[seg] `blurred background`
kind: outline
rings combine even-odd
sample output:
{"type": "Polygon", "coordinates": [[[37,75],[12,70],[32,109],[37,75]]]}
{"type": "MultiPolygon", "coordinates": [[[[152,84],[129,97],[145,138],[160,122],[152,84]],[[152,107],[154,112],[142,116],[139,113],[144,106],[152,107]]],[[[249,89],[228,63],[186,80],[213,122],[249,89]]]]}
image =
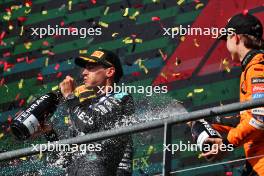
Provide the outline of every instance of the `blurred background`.
{"type": "MultiPolygon", "coordinates": [[[[225,47],[225,43],[204,35],[190,35],[171,37],[164,34],[163,28],[176,28],[181,25],[185,27],[218,28],[224,27],[229,18],[238,13],[250,13],[255,15],[264,22],[264,0],[147,0],[40,0],[27,0],[23,1],[7,0],[0,0],[0,152],[26,147],[33,143],[42,143],[46,141],[43,137],[33,141],[18,141],[11,135],[9,126],[16,113],[37,97],[52,90],[67,75],[71,75],[78,79],[81,71],[74,65],[73,58],[81,53],[89,53],[95,49],[100,48],[112,50],[120,56],[124,72],[123,82],[127,85],[147,86],[152,85],[168,85],[168,94],[154,94],[150,97],[140,94],[133,94],[136,103],[138,118],[146,114],[150,117],[165,113],[161,111],[166,109],[171,102],[177,100],[189,111],[231,103],[239,101],[239,86],[240,64],[232,61],[225,47]],[[78,36],[61,36],[55,35],[42,38],[31,34],[31,28],[47,27],[48,25],[69,28],[77,27],[94,28],[102,28],[102,35],[87,36],[85,39],[78,36]]],[[[154,175],[162,172],[163,128],[133,135],[134,144],[133,175],[154,175]]],[[[45,156],[33,156],[31,157],[23,157],[12,161],[0,163],[0,175],[59,175],[63,173],[60,168],[46,166],[45,156]]],[[[178,173],[177,175],[213,176],[228,175],[239,175],[242,168],[243,162],[237,162],[232,164],[216,166],[178,173]]],[[[205,160],[198,158],[199,152],[177,152],[173,155],[172,170],[178,170],[208,164],[205,160]]],[[[185,124],[173,126],[173,143],[179,143],[179,141],[192,141],[190,131],[185,124]]],[[[57,131],[62,131],[68,126],[68,116],[59,109],[51,119],[57,131]]],[[[239,148],[229,155],[228,159],[237,159],[243,157],[243,149],[239,148]]]]}

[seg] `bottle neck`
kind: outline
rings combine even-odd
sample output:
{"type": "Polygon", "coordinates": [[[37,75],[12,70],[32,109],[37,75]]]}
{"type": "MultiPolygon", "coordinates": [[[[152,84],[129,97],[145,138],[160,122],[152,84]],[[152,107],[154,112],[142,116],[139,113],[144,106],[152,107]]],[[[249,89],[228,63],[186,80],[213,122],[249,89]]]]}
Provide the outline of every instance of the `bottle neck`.
{"type": "Polygon", "coordinates": [[[50,93],[56,96],[56,104],[58,104],[62,101],[63,97],[63,95],[60,90],[56,90],[51,92],[50,93]]]}

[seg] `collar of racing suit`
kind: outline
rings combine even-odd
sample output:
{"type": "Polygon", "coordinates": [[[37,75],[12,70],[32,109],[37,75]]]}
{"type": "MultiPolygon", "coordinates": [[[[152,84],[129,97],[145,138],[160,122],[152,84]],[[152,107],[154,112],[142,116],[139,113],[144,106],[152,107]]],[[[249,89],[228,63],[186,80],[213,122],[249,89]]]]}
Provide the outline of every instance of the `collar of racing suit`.
{"type": "Polygon", "coordinates": [[[248,52],[244,58],[241,63],[242,67],[242,71],[243,71],[245,70],[247,66],[254,57],[256,55],[261,53],[264,54],[264,51],[262,50],[258,50],[254,49],[252,50],[251,50],[248,52]]]}
{"type": "Polygon", "coordinates": [[[114,93],[110,93],[108,94],[104,93],[104,94],[97,95],[96,97],[85,99],[81,102],[83,105],[90,105],[98,103],[100,100],[105,100],[101,98],[105,97],[106,98],[112,95],[114,93]]]}

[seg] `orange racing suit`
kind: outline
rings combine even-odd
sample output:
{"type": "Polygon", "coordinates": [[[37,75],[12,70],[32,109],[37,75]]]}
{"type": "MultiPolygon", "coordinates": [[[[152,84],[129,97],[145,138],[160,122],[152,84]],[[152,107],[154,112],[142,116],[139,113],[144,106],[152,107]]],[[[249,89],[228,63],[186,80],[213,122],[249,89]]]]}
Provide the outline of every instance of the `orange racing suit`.
{"type": "MultiPolygon", "coordinates": [[[[227,126],[213,124],[213,127],[220,132],[227,132],[227,137],[224,142],[233,144],[235,146],[239,146],[244,145],[245,155],[247,157],[263,156],[256,158],[247,160],[250,164],[254,172],[260,176],[264,176],[264,107],[254,108],[255,109],[245,110],[240,112],[240,123],[234,128],[227,126]]],[[[264,52],[256,50],[251,50],[245,57],[242,62],[242,72],[240,80],[240,102],[247,101],[253,99],[264,98],[264,52]]]]}

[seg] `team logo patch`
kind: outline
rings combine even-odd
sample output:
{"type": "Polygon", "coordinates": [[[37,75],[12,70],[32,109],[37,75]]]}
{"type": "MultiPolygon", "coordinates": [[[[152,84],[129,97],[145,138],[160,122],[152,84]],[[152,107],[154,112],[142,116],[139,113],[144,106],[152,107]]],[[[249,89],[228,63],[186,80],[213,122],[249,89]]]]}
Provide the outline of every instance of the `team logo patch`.
{"type": "Polygon", "coordinates": [[[260,115],[264,116],[264,107],[260,107],[262,108],[255,108],[251,110],[252,114],[256,115],[260,115]]]}
{"type": "Polygon", "coordinates": [[[254,84],[252,87],[252,93],[254,94],[255,93],[259,93],[263,92],[264,94],[264,84],[254,84]]]}
{"type": "Polygon", "coordinates": [[[252,98],[255,99],[264,98],[264,93],[255,93],[257,94],[252,94],[252,98]]]}
{"type": "Polygon", "coordinates": [[[251,118],[249,124],[254,127],[260,130],[264,130],[264,124],[261,122],[260,122],[253,118],[251,118]]]}
{"type": "Polygon", "coordinates": [[[254,84],[259,84],[263,83],[264,85],[264,78],[262,77],[258,78],[252,78],[251,83],[254,84]]]}
{"type": "Polygon", "coordinates": [[[254,118],[259,121],[263,123],[264,121],[264,107],[259,107],[261,108],[255,108],[251,110],[251,112],[254,118]]]}
{"type": "Polygon", "coordinates": [[[101,58],[104,54],[104,52],[100,51],[94,51],[91,56],[98,57],[96,58],[101,58]]]}
{"type": "Polygon", "coordinates": [[[264,123],[264,116],[257,115],[253,115],[253,119],[254,118],[259,121],[263,123],[264,123]]]}
{"type": "Polygon", "coordinates": [[[263,71],[263,69],[261,68],[254,68],[254,71],[263,71]]]}

